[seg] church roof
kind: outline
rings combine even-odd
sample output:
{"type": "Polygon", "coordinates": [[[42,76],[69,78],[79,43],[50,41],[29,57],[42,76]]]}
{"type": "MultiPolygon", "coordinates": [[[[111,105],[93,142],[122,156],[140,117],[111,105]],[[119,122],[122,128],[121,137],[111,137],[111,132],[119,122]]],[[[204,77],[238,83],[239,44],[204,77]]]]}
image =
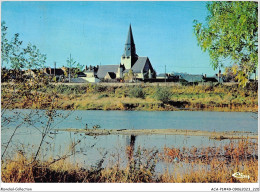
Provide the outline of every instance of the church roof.
{"type": "Polygon", "coordinates": [[[139,73],[143,70],[145,65],[148,58],[149,57],[138,57],[137,61],[135,63],[132,68],[133,72],[135,73],[139,73]]]}
{"type": "Polygon", "coordinates": [[[106,75],[108,72],[112,72],[116,73],[119,67],[119,65],[101,65],[103,66],[99,66],[99,68],[97,72],[97,76],[99,79],[103,79],[106,75]]]}

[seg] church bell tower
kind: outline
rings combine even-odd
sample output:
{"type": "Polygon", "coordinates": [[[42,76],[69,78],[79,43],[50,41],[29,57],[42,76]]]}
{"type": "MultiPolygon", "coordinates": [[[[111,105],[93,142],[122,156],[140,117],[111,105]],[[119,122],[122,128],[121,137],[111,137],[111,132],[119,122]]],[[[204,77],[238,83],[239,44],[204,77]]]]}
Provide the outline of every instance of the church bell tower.
{"type": "Polygon", "coordinates": [[[133,36],[131,27],[131,23],[130,25],[127,38],[125,45],[124,53],[123,54],[121,58],[121,64],[124,65],[125,69],[131,69],[134,64],[136,61],[138,57],[138,54],[137,56],[136,51],[133,36]]]}

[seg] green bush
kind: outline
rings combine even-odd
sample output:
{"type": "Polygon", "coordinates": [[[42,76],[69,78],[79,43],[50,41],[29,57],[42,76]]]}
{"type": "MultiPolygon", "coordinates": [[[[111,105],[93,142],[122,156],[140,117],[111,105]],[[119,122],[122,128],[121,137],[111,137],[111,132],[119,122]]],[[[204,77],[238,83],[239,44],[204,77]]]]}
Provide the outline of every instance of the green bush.
{"type": "Polygon", "coordinates": [[[56,88],[57,92],[61,94],[65,94],[69,95],[70,94],[82,94],[86,93],[86,88],[85,86],[73,85],[58,85],[56,88]]]}
{"type": "Polygon", "coordinates": [[[173,94],[169,89],[168,87],[157,87],[156,91],[154,95],[155,98],[160,101],[164,103],[169,103],[169,101],[170,101],[173,94]]]}
{"type": "Polygon", "coordinates": [[[101,94],[103,95],[99,95],[98,98],[99,99],[106,97],[109,97],[108,94],[101,94]]]}
{"type": "Polygon", "coordinates": [[[130,97],[140,98],[144,99],[145,97],[144,93],[141,87],[134,87],[130,89],[129,94],[130,97]]]}
{"type": "Polygon", "coordinates": [[[115,91],[115,96],[119,98],[120,98],[128,96],[128,87],[118,87],[115,91]]]}
{"type": "Polygon", "coordinates": [[[98,91],[97,85],[95,84],[88,83],[86,87],[87,91],[87,93],[97,93],[98,91]]]}

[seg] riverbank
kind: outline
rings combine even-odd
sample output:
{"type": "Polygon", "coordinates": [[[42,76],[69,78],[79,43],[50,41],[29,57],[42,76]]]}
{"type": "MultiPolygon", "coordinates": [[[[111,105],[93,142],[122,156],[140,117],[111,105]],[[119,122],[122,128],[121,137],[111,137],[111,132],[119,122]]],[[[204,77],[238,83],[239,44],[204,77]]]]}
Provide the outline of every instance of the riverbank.
{"type": "Polygon", "coordinates": [[[105,129],[56,129],[55,131],[57,132],[62,131],[66,131],[78,133],[83,133],[86,135],[94,136],[103,135],[131,135],[135,136],[142,135],[175,135],[196,136],[206,136],[210,138],[211,139],[223,140],[224,139],[258,139],[258,134],[256,133],[251,132],[235,131],[215,132],[209,131],[193,130],[175,129],[141,129],[137,130],[131,129],[109,129],[111,130],[105,129]]]}
{"type": "MultiPolygon", "coordinates": [[[[164,86],[144,84],[134,85],[126,85],[120,84],[111,86],[111,85],[88,84],[82,85],[55,84],[50,84],[46,86],[37,86],[37,89],[30,89],[24,94],[31,94],[30,97],[18,94],[14,99],[13,96],[14,85],[5,84],[1,86],[2,92],[2,96],[1,100],[2,106],[6,106],[10,109],[16,108],[23,109],[45,109],[49,108],[49,103],[44,103],[44,100],[38,97],[49,98],[55,95],[55,109],[72,110],[127,110],[150,111],[176,111],[180,110],[199,111],[213,111],[236,112],[258,112],[258,91],[256,85],[250,85],[244,88],[240,87],[236,84],[226,85],[217,85],[213,86],[207,85],[191,85],[169,84],[164,86]],[[10,102],[10,98],[13,98],[13,102],[10,102]],[[34,101],[36,97],[38,101],[34,101]]],[[[25,85],[22,89],[27,88],[25,85]]]]}

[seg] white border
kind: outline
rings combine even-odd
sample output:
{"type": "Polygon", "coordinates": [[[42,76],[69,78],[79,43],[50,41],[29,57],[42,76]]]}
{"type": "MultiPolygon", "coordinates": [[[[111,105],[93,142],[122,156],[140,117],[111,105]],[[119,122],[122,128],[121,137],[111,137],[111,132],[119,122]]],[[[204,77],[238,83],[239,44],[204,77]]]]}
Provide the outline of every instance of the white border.
{"type": "MultiPolygon", "coordinates": [[[[255,189],[255,188],[259,188],[259,183],[132,183],[134,184],[126,183],[68,183],[12,183],[14,184],[8,183],[2,183],[1,188],[11,189],[10,191],[21,191],[21,188],[30,188],[34,191],[93,191],[225,191],[224,188],[228,188],[232,190],[225,190],[227,191],[247,191],[251,191],[255,189]]],[[[0,191],[5,191],[4,189],[0,191]]],[[[26,189],[23,191],[27,191],[26,189]]]]}
{"type": "MultiPolygon", "coordinates": [[[[29,191],[47,191],[249,191],[248,188],[251,191],[259,191],[259,178],[260,173],[259,160],[258,161],[258,183],[1,183],[1,191],[29,191]],[[232,190],[223,190],[226,188],[232,190]],[[257,188],[258,190],[253,190],[257,188]]],[[[260,121],[258,116],[258,134],[259,132],[259,123],[260,121]]],[[[112,0],[115,1],[132,1],[130,0],[112,0]]],[[[73,0],[76,1],[92,1],[90,0],[73,0]]],[[[258,139],[258,149],[260,149],[259,138],[258,139]]],[[[36,0],[39,1],[52,1],[50,0],[36,0]]],[[[57,1],[70,1],[68,0],[54,0],[57,1]]],[[[16,1],[14,0],[3,0],[5,1],[16,1]]],[[[260,18],[259,13],[258,9],[258,18],[260,18]]],[[[0,14],[1,12],[2,5],[0,8],[0,14]]],[[[258,83],[258,91],[260,87],[258,83]]],[[[260,98],[258,94],[258,102],[260,98]]],[[[258,115],[260,111],[258,107],[258,115]]],[[[151,1],[149,0],[141,0],[144,1],[151,1]]],[[[260,74],[258,69],[258,76],[260,74]]],[[[26,0],[29,1],[35,1],[33,0],[26,0]]],[[[105,1],[111,1],[109,0],[102,0],[105,1]]],[[[4,1],[1,0],[1,4],[4,1]]],[[[174,1],[176,0],[169,0],[174,1]]],[[[190,0],[195,1],[197,0],[190,0]]]]}

